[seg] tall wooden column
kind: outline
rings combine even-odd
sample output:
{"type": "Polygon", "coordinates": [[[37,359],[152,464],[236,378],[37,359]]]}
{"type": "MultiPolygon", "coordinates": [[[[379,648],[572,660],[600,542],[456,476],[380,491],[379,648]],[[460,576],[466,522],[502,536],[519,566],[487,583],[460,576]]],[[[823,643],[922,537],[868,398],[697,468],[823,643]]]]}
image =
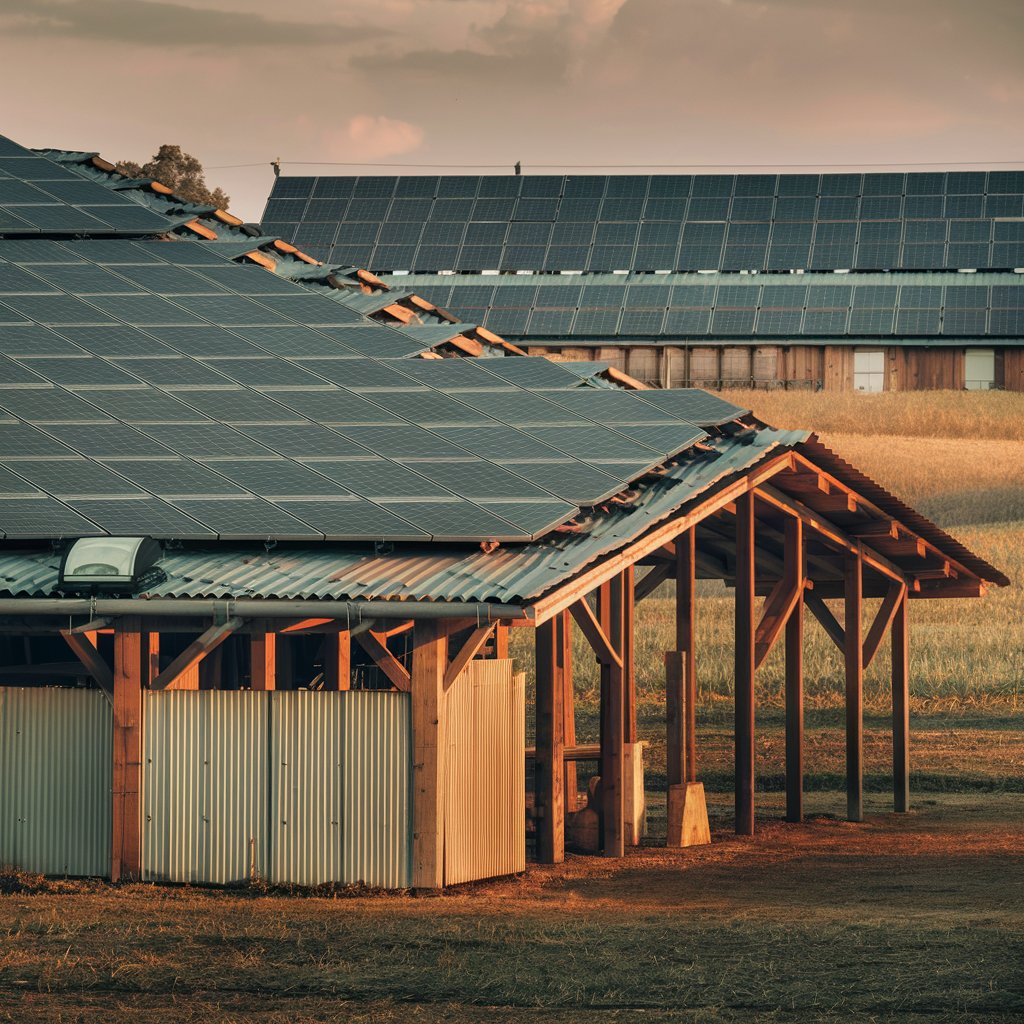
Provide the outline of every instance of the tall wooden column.
{"type": "MultiPolygon", "coordinates": [[[[602,668],[601,742],[602,822],[603,854],[609,857],[623,857],[625,852],[624,793],[624,763],[625,683],[623,666],[611,662],[602,668]]],[[[624,648],[624,574],[620,573],[600,589],[600,615],[601,625],[613,648],[621,657],[624,648]]]]}
{"type": "Polygon", "coordinates": [[[626,624],[633,624],[635,612],[635,571],[632,565],[623,570],[622,597],[623,607],[622,616],[623,624],[621,653],[623,660],[624,710],[624,742],[631,744],[636,743],[637,736],[635,658],[634,630],[626,624]]]}
{"type": "Polygon", "coordinates": [[[535,627],[536,711],[535,803],[537,826],[537,858],[540,863],[558,863],[564,860],[564,808],[563,680],[559,665],[558,618],[535,627]]]}
{"type": "Polygon", "coordinates": [[[894,810],[901,813],[909,811],[910,806],[909,716],[909,656],[908,633],[908,593],[904,589],[891,626],[893,757],[893,776],[894,810]]]}
{"type": "Polygon", "coordinates": [[[682,655],[682,718],[683,740],[680,754],[685,768],[679,782],[697,782],[696,727],[696,708],[697,694],[695,644],[695,615],[696,531],[694,526],[675,539],[676,565],[676,650],[682,655]]]}
{"type": "MultiPolygon", "coordinates": [[[[563,699],[563,741],[566,746],[574,746],[576,741],[574,687],[572,645],[572,614],[567,610],[559,614],[556,626],[556,641],[563,699]]],[[[577,810],[578,784],[577,767],[576,762],[572,761],[564,764],[565,812],[573,812],[577,810]]]]}
{"type": "Polygon", "coordinates": [[[250,681],[251,689],[255,691],[275,690],[276,686],[276,634],[272,632],[259,631],[250,635],[250,681]]]}
{"type": "Polygon", "coordinates": [[[447,638],[439,620],[416,620],[413,629],[413,648],[411,678],[413,757],[413,887],[420,889],[435,890],[443,887],[444,819],[444,699],[443,682],[447,664],[447,638]]]}
{"type": "Polygon", "coordinates": [[[507,659],[509,656],[509,627],[504,623],[499,622],[495,627],[494,636],[494,657],[497,659],[507,659]]]}
{"type": "Polygon", "coordinates": [[[140,880],[142,875],[142,755],[143,703],[142,682],[144,670],[141,620],[137,617],[125,617],[116,624],[114,638],[113,745],[112,782],[112,838],[111,881],[140,880]]]}
{"type": "Polygon", "coordinates": [[[323,655],[324,677],[324,689],[332,691],[345,691],[350,689],[351,671],[350,667],[351,653],[350,631],[345,630],[340,632],[326,634],[324,638],[323,655]]]}
{"type": "Polygon", "coordinates": [[[785,632],[786,807],[786,820],[790,822],[803,821],[803,775],[804,729],[803,670],[804,562],[802,520],[792,516],[786,522],[785,535],[785,572],[789,586],[799,588],[799,597],[786,623],[785,632]]]}
{"type": "Polygon", "coordinates": [[[847,816],[849,821],[858,822],[863,820],[863,649],[862,622],[862,561],[859,555],[851,555],[846,558],[845,573],[845,645],[846,749],[847,816]]]}
{"type": "Polygon", "coordinates": [[[753,492],[747,492],[736,500],[735,631],[735,828],[738,835],[752,835],[754,831],[754,786],[755,774],[754,751],[755,715],[755,620],[754,614],[755,594],[755,525],[753,492]]]}

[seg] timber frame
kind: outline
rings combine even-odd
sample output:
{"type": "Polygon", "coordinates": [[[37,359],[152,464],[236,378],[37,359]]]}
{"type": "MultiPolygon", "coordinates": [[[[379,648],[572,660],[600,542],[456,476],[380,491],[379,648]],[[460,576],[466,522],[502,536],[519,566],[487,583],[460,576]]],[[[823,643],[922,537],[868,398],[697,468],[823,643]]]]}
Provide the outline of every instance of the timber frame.
{"type": "MultiPolygon", "coordinates": [[[[536,716],[534,818],[538,861],[553,863],[564,859],[566,814],[577,810],[577,763],[597,760],[601,779],[600,846],[605,856],[620,857],[636,835],[626,835],[624,767],[627,747],[637,741],[634,641],[636,606],[665,584],[675,592],[673,649],[665,652],[667,778],[670,787],[699,781],[696,724],[698,661],[694,630],[697,579],[717,579],[735,590],[735,829],[744,836],[755,832],[755,674],[781,640],[785,648],[786,820],[803,820],[803,641],[807,610],[842,652],[845,669],[847,818],[859,822],[863,815],[863,674],[889,636],[892,649],[893,809],[909,809],[909,600],[982,596],[988,581],[963,562],[973,556],[935,530],[922,532],[917,514],[898,515],[815,461],[807,450],[779,449],[716,484],[620,547],[594,558],[575,576],[524,605],[454,605],[441,602],[189,601],[130,599],[70,602],[84,621],[74,624],[61,599],[2,601],[0,634],[55,636],[73,662],[1,668],[0,682],[30,681],[56,671],[94,681],[113,704],[112,877],[116,880],[141,877],[142,690],[220,688],[227,679],[259,691],[307,686],[344,691],[371,669],[377,684],[410,693],[413,729],[413,875],[416,888],[434,889],[444,884],[444,698],[476,657],[507,658],[510,627],[534,629],[536,716]],[[573,696],[572,633],[577,629],[600,665],[600,743],[577,745],[573,696]],[[878,603],[864,632],[865,603],[878,603]]],[[[669,835],[680,834],[679,822],[669,822],[669,835]]]]}

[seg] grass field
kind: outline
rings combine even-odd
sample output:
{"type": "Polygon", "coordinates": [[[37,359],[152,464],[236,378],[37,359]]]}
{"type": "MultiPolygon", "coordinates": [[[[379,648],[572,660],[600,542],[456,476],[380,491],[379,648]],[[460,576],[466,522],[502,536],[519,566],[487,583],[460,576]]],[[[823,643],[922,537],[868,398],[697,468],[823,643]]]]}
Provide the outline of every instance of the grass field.
{"type": "MultiPolygon", "coordinates": [[[[881,654],[868,673],[865,730],[866,822],[843,822],[842,663],[815,623],[808,625],[807,824],[781,824],[783,752],[780,663],[774,657],[760,673],[757,740],[758,836],[742,840],[731,833],[731,594],[708,585],[698,607],[700,775],[708,787],[714,844],[678,852],[647,846],[616,862],[574,856],[557,867],[533,867],[524,877],[465,887],[435,898],[355,895],[337,899],[58,882],[0,897],[0,1021],[305,1024],[309,1022],[527,1022],[533,1024],[828,1021],[1015,1022],[1024,1019],[1024,608],[1017,585],[976,601],[911,603],[913,813],[891,815],[886,656],[881,654]]],[[[923,511],[1015,579],[1024,578],[1024,396],[993,394],[818,395],[756,392],[729,396],[778,426],[815,425],[828,445],[923,511]]],[[[657,596],[639,606],[637,653],[640,733],[648,742],[651,842],[665,833],[662,653],[670,644],[671,603],[657,596]]],[[[597,735],[593,658],[579,645],[576,668],[580,739],[597,735]]]]}

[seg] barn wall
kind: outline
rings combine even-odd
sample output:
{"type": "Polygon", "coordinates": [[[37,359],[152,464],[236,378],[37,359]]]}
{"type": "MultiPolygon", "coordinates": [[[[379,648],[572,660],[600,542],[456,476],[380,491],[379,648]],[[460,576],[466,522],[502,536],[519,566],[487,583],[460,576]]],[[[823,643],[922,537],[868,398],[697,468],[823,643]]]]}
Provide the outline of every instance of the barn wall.
{"type": "Polygon", "coordinates": [[[964,385],[964,354],[962,349],[946,348],[923,348],[904,347],[893,350],[897,353],[895,383],[899,390],[921,390],[962,389],[964,385]]]}
{"type": "Polygon", "coordinates": [[[822,381],[824,390],[833,391],[853,390],[853,348],[848,346],[827,346],[824,348],[822,381]]]}
{"type": "Polygon", "coordinates": [[[1024,392],[1024,347],[1007,348],[1003,348],[1003,373],[1002,386],[1008,391],[1024,392]]]}

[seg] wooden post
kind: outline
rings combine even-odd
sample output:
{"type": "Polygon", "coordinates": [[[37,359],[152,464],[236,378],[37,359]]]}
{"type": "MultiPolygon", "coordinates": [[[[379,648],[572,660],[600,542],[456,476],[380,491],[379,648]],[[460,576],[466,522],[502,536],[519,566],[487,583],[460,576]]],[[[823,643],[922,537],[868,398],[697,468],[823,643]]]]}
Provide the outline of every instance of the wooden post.
{"type": "Polygon", "coordinates": [[[537,825],[537,860],[542,863],[561,863],[564,859],[564,802],[563,681],[559,668],[558,617],[535,627],[536,724],[535,785],[535,805],[537,825]]]}
{"type": "Polygon", "coordinates": [[[802,521],[795,517],[789,517],[785,527],[785,570],[788,585],[798,587],[800,596],[787,621],[785,631],[786,813],[786,821],[799,822],[803,820],[803,759],[804,737],[803,676],[803,603],[804,563],[802,521]]]}
{"type": "Polygon", "coordinates": [[[144,669],[143,674],[143,682],[146,687],[150,686],[160,673],[160,632],[147,632],[143,638],[144,645],[143,660],[144,669]]]}
{"type": "Polygon", "coordinates": [[[142,791],[143,659],[141,621],[138,617],[124,617],[115,627],[114,656],[112,799],[112,818],[111,881],[140,881],[142,874],[142,836],[141,795],[142,791]]]}
{"type": "Polygon", "coordinates": [[[697,695],[694,636],[696,551],[695,544],[695,527],[691,528],[675,539],[676,562],[676,650],[682,654],[682,726],[684,735],[681,747],[681,756],[685,765],[685,773],[679,782],[697,782],[696,733],[696,701],[697,695]]]}
{"type": "Polygon", "coordinates": [[[623,659],[624,711],[624,743],[635,744],[637,736],[636,705],[635,655],[633,622],[635,617],[635,568],[630,564],[623,572],[623,625],[621,654],[623,659]]]}
{"type": "Polygon", "coordinates": [[[503,660],[509,658],[509,627],[503,623],[498,623],[495,628],[494,637],[494,658],[503,660]]]}
{"type": "Polygon", "coordinates": [[[345,630],[326,634],[324,638],[323,650],[324,688],[331,691],[345,691],[350,689],[351,674],[350,669],[351,644],[349,631],[345,630]]]}
{"type": "Polygon", "coordinates": [[[908,594],[904,588],[891,628],[892,674],[893,767],[894,810],[902,814],[910,809],[909,716],[909,655],[908,632],[908,594]]]}
{"type": "MultiPolygon", "coordinates": [[[[604,856],[621,857],[625,854],[624,783],[625,684],[624,668],[613,663],[607,666],[607,699],[602,702],[602,723],[601,772],[603,799],[602,835],[604,856]]],[[[607,599],[603,601],[602,616],[607,622],[605,631],[617,653],[624,651],[625,573],[618,573],[607,586],[607,599]]]]}
{"type": "MultiPolygon", "coordinates": [[[[563,702],[563,741],[566,746],[575,746],[576,742],[572,648],[572,619],[570,611],[566,610],[559,615],[557,630],[563,702]]],[[[564,770],[564,787],[565,793],[564,804],[566,812],[573,812],[577,810],[578,779],[576,761],[565,763],[564,770]]]]}
{"type": "Polygon", "coordinates": [[[250,652],[251,656],[250,677],[251,689],[255,691],[275,690],[276,686],[276,634],[272,632],[256,632],[250,636],[250,652]]]}
{"type": "Polygon", "coordinates": [[[846,752],[847,819],[853,822],[863,821],[863,707],[862,564],[859,554],[852,554],[847,557],[845,567],[845,640],[846,752]]]}
{"type": "Polygon", "coordinates": [[[735,831],[741,835],[752,835],[754,831],[754,810],[755,644],[755,525],[753,493],[748,491],[736,500],[735,625],[735,831]]]}
{"type": "Polygon", "coordinates": [[[416,620],[413,629],[413,650],[410,682],[412,706],[413,762],[413,886],[418,889],[435,890],[444,886],[444,731],[443,683],[447,662],[447,638],[439,620],[416,620]]]}

